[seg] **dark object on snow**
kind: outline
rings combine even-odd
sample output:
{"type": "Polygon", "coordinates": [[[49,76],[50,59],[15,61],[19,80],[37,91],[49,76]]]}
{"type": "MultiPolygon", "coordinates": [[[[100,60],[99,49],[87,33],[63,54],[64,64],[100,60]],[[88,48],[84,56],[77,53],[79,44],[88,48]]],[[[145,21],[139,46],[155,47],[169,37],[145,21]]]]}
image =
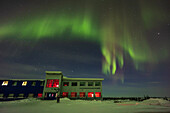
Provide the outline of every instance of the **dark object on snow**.
{"type": "Polygon", "coordinates": [[[151,98],[147,95],[145,96],[144,94],[144,100],[150,99],[151,98]]]}
{"type": "Polygon", "coordinates": [[[57,103],[61,102],[60,101],[60,97],[57,97],[57,103]]]}
{"type": "Polygon", "coordinates": [[[165,96],[163,99],[168,101],[168,98],[165,96]]]}
{"type": "Polygon", "coordinates": [[[114,103],[121,103],[121,101],[119,100],[115,100],[114,103]]]}

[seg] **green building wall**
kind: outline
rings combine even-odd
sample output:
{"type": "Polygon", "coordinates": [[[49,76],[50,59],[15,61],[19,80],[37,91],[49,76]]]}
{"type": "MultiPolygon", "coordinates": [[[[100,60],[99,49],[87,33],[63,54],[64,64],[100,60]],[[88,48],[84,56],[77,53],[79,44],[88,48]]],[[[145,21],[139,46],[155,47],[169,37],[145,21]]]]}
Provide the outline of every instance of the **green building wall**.
{"type": "Polygon", "coordinates": [[[102,98],[102,81],[96,80],[63,80],[61,93],[62,95],[62,92],[68,92],[68,98],[77,99],[100,99],[102,98]],[[94,92],[95,95],[95,92],[101,92],[101,97],[99,98],[95,98],[95,96],[93,97],[88,97],[88,92],[94,92]],[[71,92],[77,92],[77,97],[75,98],[76,97],[71,97],[71,92]],[[85,96],[84,98],[82,97],[80,98],[79,95],[80,92],[85,92],[85,96]],[[69,82],[69,86],[63,86],[64,81],[65,82],[69,82]],[[95,82],[100,82],[101,85],[99,86],[95,86],[95,82]],[[77,86],[72,86],[72,82],[77,82],[77,86]],[[85,86],[80,86],[80,82],[85,82],[85,86]],[[93,82],[93,86],[88,86],[88,82],[93,82]]]}
{"type": "Polygon", "coordinates": [[[102,81],[105,79],[101,78],[68,78],[63,76],[62,73],[63,72],[53,71],[46,71],[46,77],[44,87],[43,94],[43,98],[45,98],[45,94],[48,93],[57,93],[57,96],[62,97],[62,93],[64,92],[68,92],[68,98],[73,99],[102,99],[102,81]],[[47,79],[59,79],[59,87],[57,88],[48,88],[46,87],[47,83],[47,79]],[[75,97],[71,97],[71,92],[77,92],[77,96],[75,97]],[[79,97],[79,93],[81,92],[85,92],[85,97],[79,97]],[[95,93],[97,92],[101,92],[101,97],[95,97],[95,93]],[[92,97],[88,97],[88,92],[93,92],[94,94],[94,96],[92,97]],[[68,86],[64,86],[63,83],[65,82],[69,82],[69,85],[68,86]],[[85,82],[85,86],[80,86],[80,82],[85,82]],[[77,86],[72,86],[72,82],[76,82],[77,84],[77,86]],[[93,83],[93,86],[88,86],[88,83],[91,82],[93,83]],[[95,83],[98,82],[100,83],[100,86],[95,86],[95,83]]]}

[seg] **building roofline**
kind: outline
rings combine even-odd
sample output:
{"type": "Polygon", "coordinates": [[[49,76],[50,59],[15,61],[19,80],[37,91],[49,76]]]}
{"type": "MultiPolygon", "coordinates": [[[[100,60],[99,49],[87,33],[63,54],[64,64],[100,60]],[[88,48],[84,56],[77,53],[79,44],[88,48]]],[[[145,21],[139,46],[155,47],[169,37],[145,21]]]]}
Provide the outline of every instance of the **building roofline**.
{"type": "MultiPolygon", "coordinates": [[[[102,78],[71,78],[63,77],[63,80],[105,80],[102,78]]],[[[46,79],[0,79],[1,80],[6,80],[19,81],[44,81],[46,79]]]]}
{"type": "Polygon", "coordinates": [[[45,73],[57,73],[57,74],[61,73],[62,75],[62,71],[45,71],[45,73]]]}
{"type": "Polygon", "coordinates": [[[105,79],[103,78],[63,78],[63,80],[98,80],[103,81],[105,79]]]}
{"type": "Polygon", "coordinates": [[[20,81],[44,81],[46,79],[0,79],[1,80],[7,80],[20,81]]]}

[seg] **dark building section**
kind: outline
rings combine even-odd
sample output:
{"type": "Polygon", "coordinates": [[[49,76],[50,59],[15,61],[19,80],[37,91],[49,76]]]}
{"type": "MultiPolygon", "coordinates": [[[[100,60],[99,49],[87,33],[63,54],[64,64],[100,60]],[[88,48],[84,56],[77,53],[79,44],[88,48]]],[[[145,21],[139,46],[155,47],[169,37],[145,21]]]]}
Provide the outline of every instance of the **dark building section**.
{"type": "Polygon", "coordinates": [[[98,100],[102,99],[102,81],[105,79],[101,78],[68,78],[62,75],[62,72],[56,71],[46,71],[46,78],[45,80],[41,79],[6,79],[0,80],[0,99],[10,99],[27,98],[32,97],[46,99],[51,99],[62,98],[66,97],[72,99],[94,99],[98,100]]]}
{"type": "Polygon", "coordinates": [[[45,80],[41,79],[37,80],[29,79],[3,79],[5,80],[0,80],[0,99],[18,98],[37,97],[42,97],[42,96],[44,85],[45,80]]]}

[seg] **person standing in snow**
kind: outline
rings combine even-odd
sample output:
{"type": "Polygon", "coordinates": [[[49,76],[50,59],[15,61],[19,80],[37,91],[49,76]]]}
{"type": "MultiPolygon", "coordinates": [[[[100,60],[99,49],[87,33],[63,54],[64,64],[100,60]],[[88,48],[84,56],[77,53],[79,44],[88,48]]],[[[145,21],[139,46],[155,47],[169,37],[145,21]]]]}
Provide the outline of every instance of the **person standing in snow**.
{"type": "Polygon", "coordinates": [[[61,102],[60,101],[60,95],[58,95],[58,90],[60,89],[56,90],[57,103],[61,102]]]}
{"type": "Polygon", "coordinates": [[[61,102],[60,101],[60,97],[58,95],[57,97],[57,103],[61,102]]]}

